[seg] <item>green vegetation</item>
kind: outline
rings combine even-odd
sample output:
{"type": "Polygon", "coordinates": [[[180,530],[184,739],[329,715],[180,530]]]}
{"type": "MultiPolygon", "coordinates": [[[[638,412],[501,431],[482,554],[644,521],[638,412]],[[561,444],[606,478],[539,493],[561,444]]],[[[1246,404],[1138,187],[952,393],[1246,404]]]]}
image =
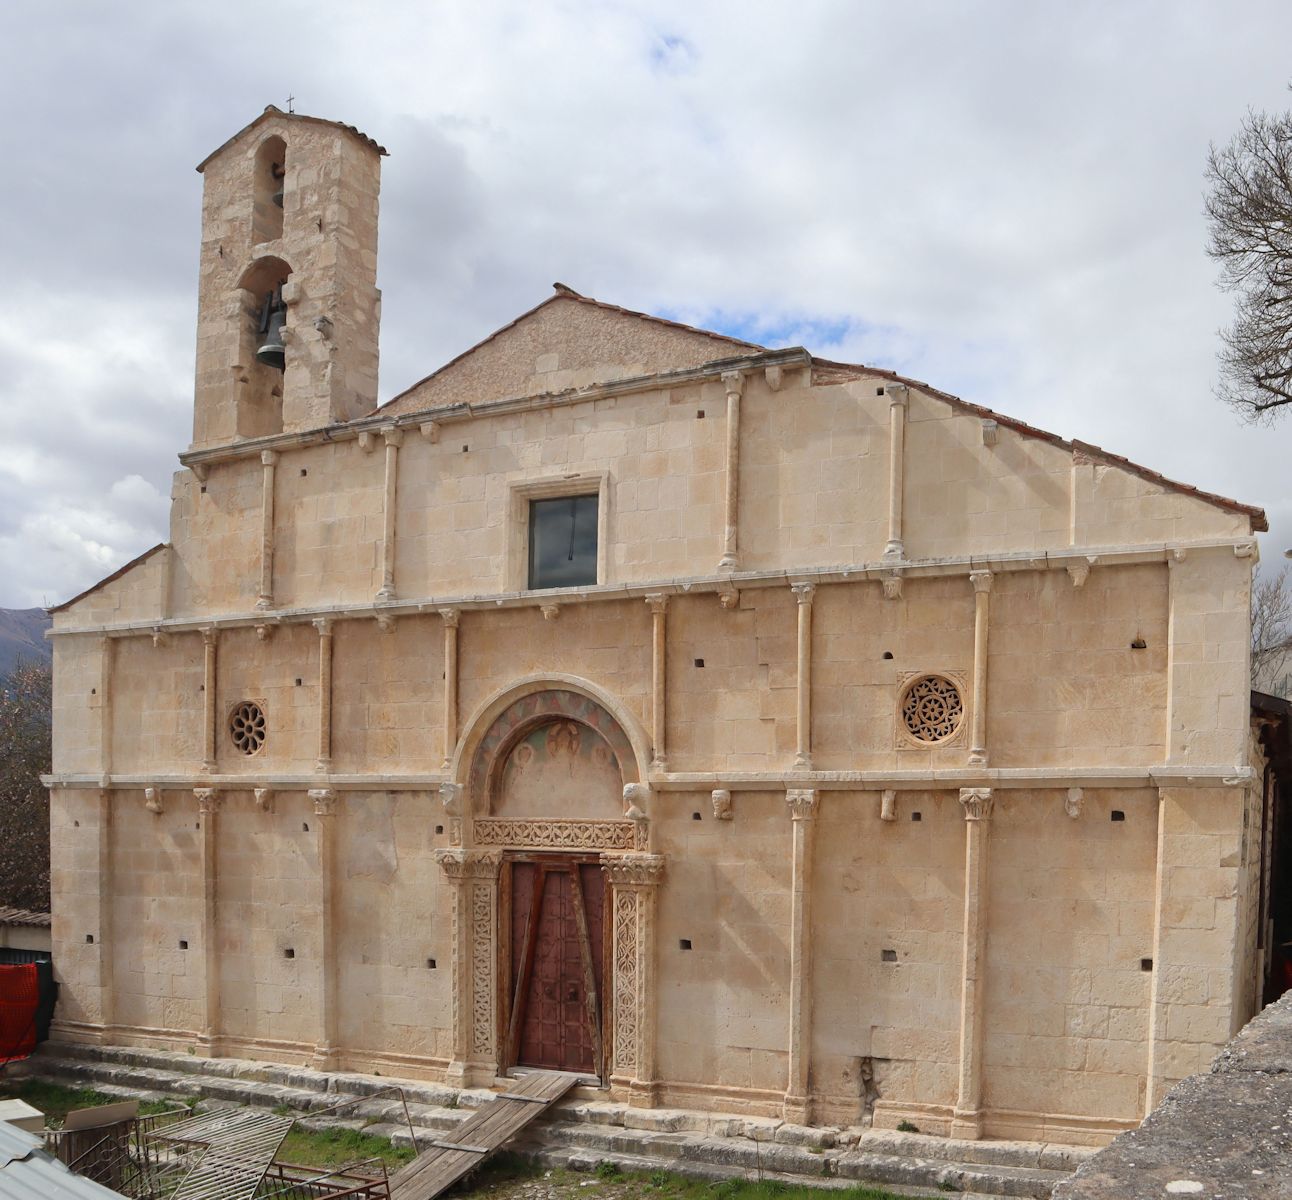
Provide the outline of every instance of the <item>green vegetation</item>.
{"type": "Polygon", "coordinates": [[[397,1168],[415,1157],[411,1148],[397,1147],[387,1138],[347,1128],[312,1131],[297,1127],[290,1131],[277,1156],[280,1161],[297,1165],[319,1167],[339,1167],[362,1160],[379,1159],[386,1163],[388,1169],[397,1168]]]}
{"type": "MultiPolygon", "coordinates": [[[[47,1127],[58,1128],[68,1112],[82,1108],[95,1107],[120,1101],[123,1097],[110,1095],[87,1087],[75,1088],[34,1079],[22,1079],[0,1083],[0,1097],[21,1099],[45,1113],[47,1127]]],[[[182,1105],[191,1106],[196,1103],[196,1097],[177,1097],[172,1101],[141,1101],[139,1109],[141,1115],[155,1114],[182,1105]]]]}

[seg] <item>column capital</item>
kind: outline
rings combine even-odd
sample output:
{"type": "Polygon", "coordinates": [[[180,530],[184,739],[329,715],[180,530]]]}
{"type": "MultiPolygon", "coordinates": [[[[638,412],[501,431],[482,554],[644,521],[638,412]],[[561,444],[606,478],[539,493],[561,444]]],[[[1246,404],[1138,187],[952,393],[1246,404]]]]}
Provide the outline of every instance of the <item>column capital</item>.
{"type": "Polygon", "coordinates": [[[194,795],[201,815],[211,815],[218,811],[222,799],[220,791],[214,788],[194,788],[194,795]]]}
{"type": "Polygon", "coordinates": [[[279,456],[279,452],[274,450],[262,450],[260,456],[260,460],[263,466],[268,467],[272,467],[278,462],[279,456]]]}
{"type": "Polygon", "coordinates": [[[994,805],[992,789],[988,788],[962,788],[959,793],[959,800],[964,810],[964,820],[969,821],[984,821],[990,819],[994,805]]]}
{"type": "Polygon", "coordinates": [[[330,637],[333,633],[333,619],[329,617],[321,617],[312,620],[312,624],[321,637],[330,637]]]}
{"type": "Polygon", "coordinates": [[[217,643],[218,637],[218,628],[213,625],[207,625],[200,628],[200,632],[205,646],[213,646],[217,643]]]}
{"type": "Polygon", "coordinates": [[[786,792],[786,801],[790,811],[791,819],[795,821],[810,820],[815,818],[818,805],[818,794],[816,789],[791,789],[786,792]]]}
{"type": "Polygon", "coordinates": [[[459,628],[460,610],[453,608],[440,608],[438,611],[445,627],[451,629],[455,629],[459,628]]]}
{"type": "Polygon", "coordinates": [[[907,403],[909,392],[908,387],[905,383],[897,382],[890,382],[885,385],[884,392],[889,401],[891,406],[903,406],[907,403]]]}
{"type": "Polygon", "coordinates": [[[662,880],[665,864],[664,856],[656,854],[632,853],[619,855],[602,854],[601,864],[609,882],[615,887],[636,888],[656,887],[662,880]]]}
{"type": "Polygon", "coordinates": [[[972,571],[969,578],[975,594],[985,594],[991,591],[994,578],[992,572],[986,570],[972,571]]]}
{"type": "Polygon", "coordinates": [[[668,593],[649,593],[643,598],[653,614],[662,614],[666,612],[668,607],[669,597],[668,593]]]}
{"type": "Polygon", "coordinates": [[[791,590],[800,606],[811,605],[817,585],[811,582],[799,582],[791,584],[791,590]]]}
{"type": "Polygon", "coordinates": [[[744,373],[739,371],[722,372],[721,379],[727,396],[738,398],[742,395],[744,383],[744,373]]]}
{"type": "Polygon", "coordinates": [[[312,803],[316,815],[323,816],[334,815],[337,799],[336,791],[331,788],[321,788],[319,789],[309,789],[308,795],[312,803]]]}
{"type": "Polygon", "coordinates": [[[502,859],[502,852],[498,850],[470,850],[453,848],[435,850],[435,859],[448,878],[455,881],[463,881],[469,879],[497,879],[502,859]]]}
{"type": "Polygon", "coordinates": [[[404,431],[397,427],[392,427],[381,430],[385,447],[398,449],[401,445],[404,437],[404,431]]]}

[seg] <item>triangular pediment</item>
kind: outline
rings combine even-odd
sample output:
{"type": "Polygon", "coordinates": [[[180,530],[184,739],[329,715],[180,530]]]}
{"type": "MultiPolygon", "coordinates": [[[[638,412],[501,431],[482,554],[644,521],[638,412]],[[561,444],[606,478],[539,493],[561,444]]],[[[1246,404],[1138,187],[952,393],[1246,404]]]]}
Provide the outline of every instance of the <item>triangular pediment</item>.
{"type": "Polygon", "coordinates": [[[755,344],[595,301],[559,284],[555,295],[516,319],[390,401],[384,410],[392,416],[459,403],[473,403],[551,393],[702,365],[709,362],[764,349],[755,344]]]}

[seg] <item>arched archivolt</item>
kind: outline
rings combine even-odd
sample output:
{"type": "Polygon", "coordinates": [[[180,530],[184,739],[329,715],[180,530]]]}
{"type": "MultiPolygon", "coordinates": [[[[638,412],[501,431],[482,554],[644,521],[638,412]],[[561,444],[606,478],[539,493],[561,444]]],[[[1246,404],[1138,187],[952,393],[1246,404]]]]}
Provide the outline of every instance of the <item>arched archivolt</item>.
{"type": "Polygon", "coordinates": [[[471,811],[485,811],[495,778],[513,747],[540,726],[565,721],[590,728],[610,747],[624,784],[643,780],[649,758],[648,740],[637,721],[619,702],[583,680],[567,676],[542,676],[521,681],[489,698],[468,720],[453,763],[453,779],[466,787],[471,811]]]}

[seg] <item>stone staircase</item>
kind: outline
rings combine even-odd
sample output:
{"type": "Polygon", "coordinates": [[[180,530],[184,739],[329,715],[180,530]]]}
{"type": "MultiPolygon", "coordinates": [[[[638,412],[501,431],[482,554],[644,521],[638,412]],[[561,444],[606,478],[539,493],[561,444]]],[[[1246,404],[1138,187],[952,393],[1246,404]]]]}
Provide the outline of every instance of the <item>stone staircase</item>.
{"type": "MultiPolygon", "coordinates": [[[[962,1200],[1048,1199],[1054,1186],[1095,1152],[1086,1148],[1022,1142],[975,1142],[888,1131],[806,1127],[766,1118],[749,1118],[672,1109],[637,1109],[594,1098],[598,1093],[583,1088],[530,1128],[514,1149],[545,1164],[585,1171],[608,1159],[629,1170],[670,1170],[702,1178],[761,1178],[836,1187],[862,1183],[889,1187],[911,1196],[961,1195],[962,1200]]],[[[198,1099],[203,1106],[254,1105],[296,1113],[304,1127],[359,1127],[407,1146],[410,1140],[403,1102],[418,1138],[450,1130],[494,1096],[490,1091],[353,1073],[325,1072],[238,1059],[210,1059],[160,1050],[46,1044],[25,1066],[28,1075],[63,1084],[93,1087],[108,1094],[166,1100],[198,1099]],[[404,1101],[376,1094],[394,1086],[403,1089],[404,1101]],[[338,1113],[322,1112],[347,1101],[354,1102],[338,1113]]]]}

